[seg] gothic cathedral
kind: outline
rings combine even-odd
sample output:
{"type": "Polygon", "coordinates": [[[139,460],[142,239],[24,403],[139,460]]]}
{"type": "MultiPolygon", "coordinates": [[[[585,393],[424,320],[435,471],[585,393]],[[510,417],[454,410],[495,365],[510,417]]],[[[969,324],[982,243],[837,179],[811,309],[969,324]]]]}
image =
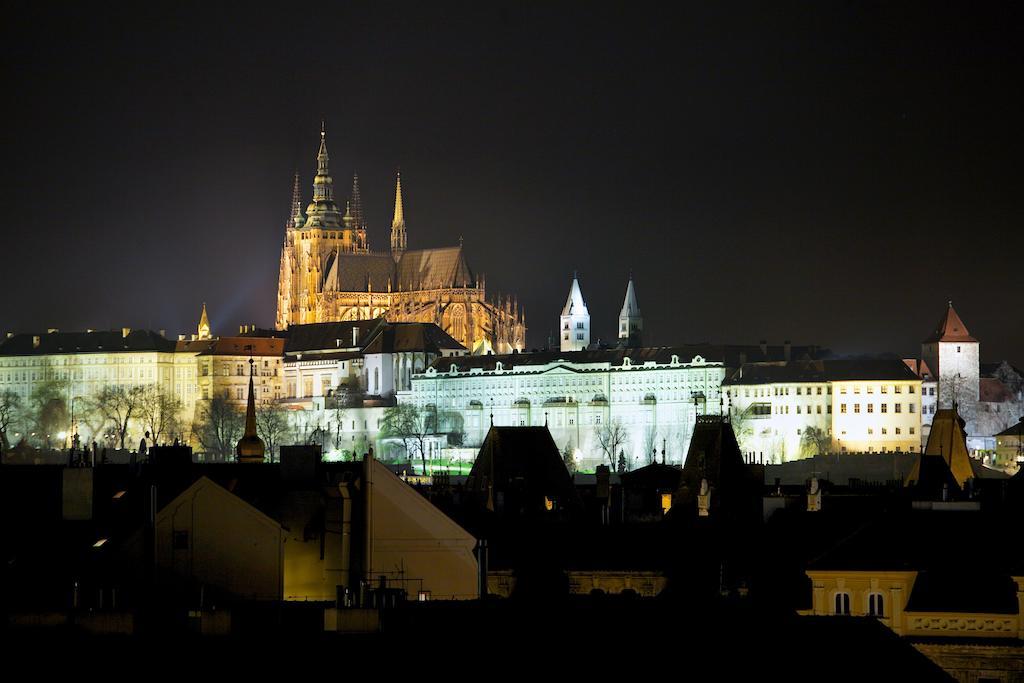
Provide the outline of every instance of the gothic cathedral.
{"type": "Polygon", "coordinates": [[[343,215],[334,198],[333,181],[329,172],[325,133],[322,129],[312,199],[303,215],[296,175],[290,216],[281,253],[276,328],[285,330],[289,325],[386,317],[389,322],[434,322],[475,354],[508,353],[524,349],[526,329],[524,314],[514,300],[487,301],[483,278],[475,276],[466,262],[461,241],[459,246],[419,250],[408,250],[400,175],[397,179],[390,254],[370,251],[357,177],[353,178],[352,194],[343,215]]]}

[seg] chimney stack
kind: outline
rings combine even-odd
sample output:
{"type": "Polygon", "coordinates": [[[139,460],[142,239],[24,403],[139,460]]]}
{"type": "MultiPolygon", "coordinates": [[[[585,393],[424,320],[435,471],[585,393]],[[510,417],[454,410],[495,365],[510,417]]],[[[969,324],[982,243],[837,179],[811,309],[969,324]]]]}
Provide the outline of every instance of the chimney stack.
{"type": "Polygon", "coordinates": [[[32,340],[33,340],[32,344],[34,349],[39,347],[41,342],[40,336],[38,335],[33,335],[32,340]]]}

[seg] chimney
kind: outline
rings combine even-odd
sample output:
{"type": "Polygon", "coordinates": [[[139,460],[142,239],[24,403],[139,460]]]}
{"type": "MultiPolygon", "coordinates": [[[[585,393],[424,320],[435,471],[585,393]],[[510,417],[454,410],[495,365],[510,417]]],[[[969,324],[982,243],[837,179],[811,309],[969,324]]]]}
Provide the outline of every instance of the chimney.
{"type": "Polygon", "coordinates": [[[123,338],[127,338],[131,332],[131,328],[127,327],[123,327],[122,330],[122,336],[123,338]]]}
{"type": "Polygon", "coordinates": [[[40,345],[41,340],[39,335],[33,335],[32,340],[32,344],[34,349],[39,347],[40,345]]]}
{"type": "Polygon", "coordinates": [[[767,345],[767,341],[762,339],[759,344],[760,348],[761,351],[763,355],[767,356],[767,351],[768,349],[767,345]]]}
{"type": "Polygon", "coordinates": [[[159,332],[160,336],[166,338],[166,329],[160,329],[159,332]]]}
{"type": "Polygon", "coordinates": [[[746,361],[747,357],[745,352],[741,351],[739,354],[739,363],[741,367],[745,364],[746,364],[746,361]]]}
{"type": "Polygon", "coordinates": [[[791,340],[784,340],[784,360],[788,362],[791,360],[791,340]]]}

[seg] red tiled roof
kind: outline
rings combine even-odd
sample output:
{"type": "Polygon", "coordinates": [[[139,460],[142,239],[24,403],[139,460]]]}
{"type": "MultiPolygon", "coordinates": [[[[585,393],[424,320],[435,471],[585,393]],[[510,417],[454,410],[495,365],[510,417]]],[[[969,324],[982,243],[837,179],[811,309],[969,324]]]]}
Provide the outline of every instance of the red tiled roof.
{"type": "Polygon", "coordinates": [[[1013,401],[1014,397],[1012,393],[999,379],[993,378],[981,378],[979,381],[979,400],[983,402],[993,402],[1000,403],[1013,401]]]}
{"type": "Polygon", "coordinates": [[[977,342],[977,340],[971,336],[963,322],[950,303],[943,317],[939,322],[938,326],[932,334],[924,343],[947,342],[977,342]]]}
{"type": "Polygon", "coordinates": [[[191,351],[198,355],[259,356],[283,356],[285,339],[276,338],[237,337],[223,337],[207,340],[184,340],[178,342],[176,350],[180,352],[191,351]]]}

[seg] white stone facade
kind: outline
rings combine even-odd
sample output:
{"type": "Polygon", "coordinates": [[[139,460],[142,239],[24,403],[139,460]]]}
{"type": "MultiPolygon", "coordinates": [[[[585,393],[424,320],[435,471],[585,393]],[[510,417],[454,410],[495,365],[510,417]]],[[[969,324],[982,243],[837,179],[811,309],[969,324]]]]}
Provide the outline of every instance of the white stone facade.
{"type": "Polygon", "coordinates": [[[422,374],[412,376],[412,390],[398,393],[398,401],[423,407],[434,405],[440,414],[456,414],[461,418],[467,446],[480,445],[491,423],[501,426],[548,426],[559,449],[571,448],[576,454],[578,467],[589,470],[609,459],[598,443],[597,433],[605,426],[618,424],[625,433],[620,449],[631,467],[649,463],[652,449],[672,463],[683,462],[697,414],[718,414],[721,406],[720,388],[725,376],[725,365],[698,356],[682,357],[668,349],[631,349],[627,351],[551,352],[438,360],[422,374]]]}

